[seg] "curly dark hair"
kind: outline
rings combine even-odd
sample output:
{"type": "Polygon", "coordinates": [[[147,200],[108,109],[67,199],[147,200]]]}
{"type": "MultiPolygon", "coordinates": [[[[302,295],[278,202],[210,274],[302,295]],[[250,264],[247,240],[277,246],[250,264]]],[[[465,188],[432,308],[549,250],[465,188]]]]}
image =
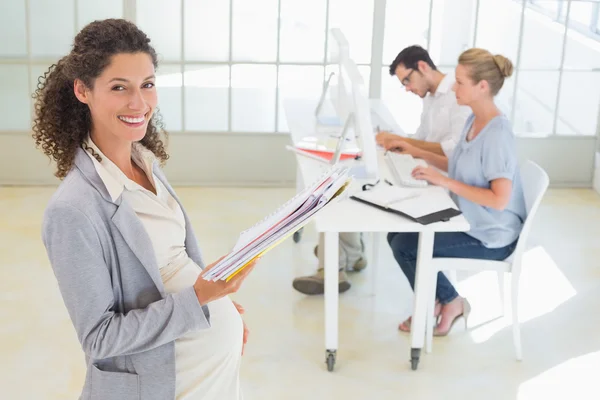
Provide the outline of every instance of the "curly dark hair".
{"type": "MultiPolygon", "coordinates": [[[[88,106],[77,99],[74,93],[74,80],[79,79],[91,90],[96,79],[110,63],[113,56],[122,53],[133,54],[142,52],[150,56],[155,68],[158,64],[156,52],[150,44],[150,39],[134,23],[121,19],[106,19],[88,24],[76,35],[71,52],[49,67],[48,71],[38,79],[37,89],[33,95],[35,102],[35,118],[33,124],[33,137],[38,148],[40,147],[46,155],[57,162],[57,170],[54,174],[62,180],[72,168],[76,152],[83,144],[91,127],[91,115],[88,106]]],[[[160,115],[157,110],[148,125],[146,133],[140,143],[155,154],[163,164],[168,158],[161,136],[166,140],[168,135],[163,126],[160,115]]]]}

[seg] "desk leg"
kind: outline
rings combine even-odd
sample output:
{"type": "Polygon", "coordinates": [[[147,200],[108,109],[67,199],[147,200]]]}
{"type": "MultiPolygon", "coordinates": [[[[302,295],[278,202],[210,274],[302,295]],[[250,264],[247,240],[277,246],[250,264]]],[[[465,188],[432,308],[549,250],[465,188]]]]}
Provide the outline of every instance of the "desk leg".
{"type": "Polygon", "coordinates": [[[338,304],[339,300],[338,281],[339,256],[338,252],[339,240],[339,236],[337,232],[324,232],[324,273],[325,283],[324,292],[325,314],[325,336],[326,360],[328,371],[332,371],[336,361],[336,354],[338,346],[338,304]]]}
{"type": "Polygon", "coordinates": [[[421,352],[425,339],[425,333],[428,305],[428,301],[431,301],[429,288],[431,284],[431,263],[433,251],[434,232],[430,231],[425,231],[419,233],[419,240],[417,257],[416,272],[414,291],[414,307],[411,326],[411,368],[416,371],[419,361],[421,352]]]}

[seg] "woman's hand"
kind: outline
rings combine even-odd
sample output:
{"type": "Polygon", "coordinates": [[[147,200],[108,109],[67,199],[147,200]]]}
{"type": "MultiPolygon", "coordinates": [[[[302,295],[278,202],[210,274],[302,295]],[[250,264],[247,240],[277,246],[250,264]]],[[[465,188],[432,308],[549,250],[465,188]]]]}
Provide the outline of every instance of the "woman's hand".
{"type": "Polygon", "coordinates": [[[412,175],[415,179],[424,180],[434,185],[445,186],[448,180],[448,178],[440,173],[439,171],[434,168],[430,166],[425,167],[421,166],[417,166],[412,172],[412,175]]]}
{"type": "Polygon", "coordinates": [[[208,281],[204,279],[203,275],[225,257],[221,257],[220,259],[206,267],[204,271],[199,275],[194,285],[194,289],[197,297],[201,305],[205,305],[211,302],[219,299],[233,293],[237,292],[245,279],[253,269],[256,263],[259,259],[258,258],[252,262],[228,281],[221,280],[215,281],[208,281]]]}
{"type": "MultiPolygon", "coordinates": [[[[244,329],[243,334],[243,340],[242,355],[244,355],[244,351],[249,335],[249,330],[245,322],[246,321],[243,321],[243,325],[244,329]]],[[[244,314],[245,310],[244,309],[241,305],[234,301],[232,301],[237,310],[240,314],[240,315],[244,314]]]]}

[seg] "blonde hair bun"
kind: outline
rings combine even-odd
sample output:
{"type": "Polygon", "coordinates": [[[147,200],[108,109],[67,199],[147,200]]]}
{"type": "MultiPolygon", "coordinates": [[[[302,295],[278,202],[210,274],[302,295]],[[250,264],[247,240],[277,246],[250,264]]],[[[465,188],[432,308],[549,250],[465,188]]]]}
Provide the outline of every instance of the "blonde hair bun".
{"type": "Polygon", "coordinates": [[[513,65],[511,61],[507,58],[501,55],[498,54],[493,56],[494,60],[501,72],[504,77],[507,78],[511,76],[513,72],[513,65]]]}

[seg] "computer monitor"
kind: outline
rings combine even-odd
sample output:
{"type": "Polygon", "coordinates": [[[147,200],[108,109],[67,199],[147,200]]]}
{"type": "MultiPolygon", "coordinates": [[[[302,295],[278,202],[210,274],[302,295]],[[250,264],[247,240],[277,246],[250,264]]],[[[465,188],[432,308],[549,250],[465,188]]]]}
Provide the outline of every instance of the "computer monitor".
{"type": "Polygon", "coordinates": [[[341,75],[343,74],[342,63],[349,58],[349,47],[348,42],[341,30],[337,28],[333,28],[329,30],[328,41],[328,50],[326,62],[326,70],[328,76],[324,84],[322,92],[317,106],[315,110],[315,114],[317,121],[323,125],[336,125],[341,126],[347,118],[351,111],[352,107],[352,101],[351,88],[345,85],[341,75]],[[334,106],[332,110],[330,106],[334,106]]]}
{"type": "Polygon", "coordinates": [[[371,108],[365,83],[355,62],[350,58],[348,41],[342,31],[336,27],[329,31],[328,43],[327,66],[330,73],[324,87],[315,112],[317,123],[333,125],[333,118],[324,111],[328,99],[332,103],[336,125],[340,127],[341,132],[338,136],[338,142],[333,157],[329,163],[337,164],[345,147],[357,147],[361,149],[362,156],[359,162],[352,162],[351,173],[358,178],[377,178],[378,174],[376,145],[371,116],[371,108]]]}
{"type": "Polygon", "coordinates": [[[352,104],[347,118],[345,122],[344,130],[351,130],[344,137],[348,137],[348,134],[353,135],[356,141],[357,146],[361,149],[362,156],[359,164],[352,168],[354,177],[361,178],[377,179],[378,175],[377,152],[376,148],[375,135],[371,118],[371,108],[366,86],[355,62],[352,59],[348,58],[341,62],[341,78],[343,86],[350,88],[350,97],[352,104]]]}

